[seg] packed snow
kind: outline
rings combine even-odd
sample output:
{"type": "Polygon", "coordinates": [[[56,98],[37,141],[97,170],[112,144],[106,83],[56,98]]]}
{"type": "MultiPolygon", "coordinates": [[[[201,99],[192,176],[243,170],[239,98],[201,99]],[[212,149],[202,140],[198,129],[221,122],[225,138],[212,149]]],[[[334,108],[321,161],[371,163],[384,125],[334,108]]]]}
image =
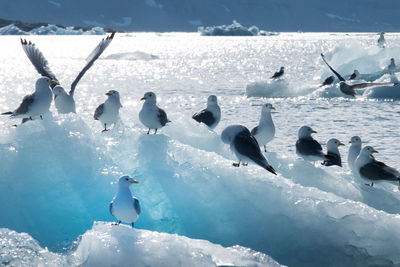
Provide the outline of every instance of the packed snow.
{"type": "MultiPolygon", "coordinates": [[[[1,241],[8,250],[0,255],[4,261],[24,262],[23,254],[33,255],[32,263],[58,265],[77,259],[96,265],[96,255],[113,255],[116,262],[137,254],[144,263],[157,265],[161,259],[149,259],[153,250],[168,253],[186,249],[182,255],[173,257],[184,262],[226,265],[276,264],[268,255],[281,264],[292,266],[355,266],[399,264],[400,209],[398,184],[380,183],[371,188],[364,185],[365,181],[353,176],[346,162],[348,146],[340,148],[344,167],[326,167],[305,162],[295,154],[298,127],[308,124],[319,133],[314,136],[326,150],[326,142],[333,137],[347,144],[354,134],[378,150],[377,159],[398,169],[399,134],[396,118],[399,112],[398,98],[386,93],[376,99],[364,92],[354,99],[338,93],[327,96],[319,91],[338,86],[318,87],[325,77],[332,75],[320,58],[321,51],[342,75],[348,75],[357,67],[365,81],[390,81],[391,77],[384,71],[391,57],[396,57],[400,48],[400,34],[386,34],[387,46],[384,50],[377,47],[375,34],[313,34],[289,33],[266,37],[203,37],[196,34],[136,34],[118,36],[80,82],[75,94],[77,114],[58,115],[53,105],[43,120],[30,121],[16,128],[7,117],[0,117],[1,176],[0,181],[2,212],[0,219],[1,241]],[[241,124],[251,128],[258,124],[261,105],[270,102],[277,110],[272,113],[277,135],[268,145],[266,156],[279,175],[272,175],[256,165],[236,168],[231,165],[237,159],[219,137],[223,129],[231,124],[241,124]],[[133,230],[127,226],[114,227],[108,226],[115,219],[108,213],[108,206],[117,189],[116,182],[121,174],[129,174],[141,182],[132,188],[132,192],[141,202],[142,212],[133,230]],[[157,92],[157,102],[167,113],[171,123],[158,131],[157,135],[146,135],[147,130],[139,121],[138,114],[142,104],[139,100],[147,90],[157,92]],[[108,90],[119,90],[121,97],[120,121],[110,131],[102,133],[103,126],[92,118],[95,108],[104,101],[108,90]],[[190,117],[205,106],[209,94],[216,94],[222,111],[221,123],[212,131],[190,117]],[[126,60],[110,55],[129,55],[136,51],[156,56],[155,60],[126,60]],[[261,80],[258,91],[267,83],[269,93],[249,97],[246,87],[261,80]],[[281,66],[286,66],[282,80],[270,81],[269,77],[281,66]],[[28,246],[12,245],[16,238],[28,246]],[[168,249],[162,245],[166,242],[174,242],[168,249]],[[125,242],[139,245],[125,248],[125,242]],[[283,83],[277,88],[273,83],[283,83]],[[110,251],[104,249],[109,244],[110,251]]],[[[33,91],[33,85],[38,76],[25,55],[16,36],[2,36],[0,44],[0,64],[5,67],[1,74],[3,96],[0,100],[0,111],[7,111],[16,107],[24,95],[33,91]]],[[[53,71],[65,84],[75,78],[77,72],[85,63],[86,56],[99,41],[99,36],[29,36],[46,56],[53,71]]]]}

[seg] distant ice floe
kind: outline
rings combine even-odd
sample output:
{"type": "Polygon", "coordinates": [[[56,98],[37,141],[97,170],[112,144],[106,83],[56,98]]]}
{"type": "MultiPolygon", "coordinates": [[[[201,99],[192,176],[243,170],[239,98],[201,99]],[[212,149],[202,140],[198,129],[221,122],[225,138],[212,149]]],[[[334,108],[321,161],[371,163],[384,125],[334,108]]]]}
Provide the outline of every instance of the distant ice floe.
{"type": "Polygon", "coordinates": [[[205,240],[192,239],[175,234],[160,233],[152,231],[135,229],[125,225],[113,226],[109,223],[103,222],[95,222],[92,229],[87,231],[79,240],[76,250],[68,255],[53,253],[42,247],[29,235],[25,233],[18,233],[5,228],[0,229],[0,245],[2,249],[0,256],[0,264],[15,266],[118,266],[134,266],[138,267],[145,266],[269,266],[273,267],[281,265],[267,255],[241,246],[236,246],[225,248],[205,240]],[[2,246],[3,241],[6,245],[2,246]]]}
{"type": "Polygon", "coordinates": [[[256,26],[252,26],[248,28],[247,28],[243,26],[238,22],[234,20],[230,25],[213,26],[205,27],[198,27],[198,32],[199,32],[204,36],[253,36],[264,35],[262,36],[271,35],[278,35],[278,33],[274,32],[267,32],[263,30],[258,30],[260,29],[256,26]]]}
{"type": "Polygon", "coordinates": [[[49,24],[46,26],[42,26],[38,28],[33,29],[30,31],[23,31],[13,24],[0,28],[0,35],[102,35],[107,34],[102,27],[93,27],[92,29],[85,31],[82,29],[76,29],[72,26],[63,28],[53,24],[49,24]]]}
{"type": "Polygon", "coordinates": [[[134,51],[136,52],[128,52],[111,54],[106,57],[105,58],[105,59],[122,60],[148,60],[159,59],[159,57],[155,55],[154,55],[139,51],[134,51]]]}

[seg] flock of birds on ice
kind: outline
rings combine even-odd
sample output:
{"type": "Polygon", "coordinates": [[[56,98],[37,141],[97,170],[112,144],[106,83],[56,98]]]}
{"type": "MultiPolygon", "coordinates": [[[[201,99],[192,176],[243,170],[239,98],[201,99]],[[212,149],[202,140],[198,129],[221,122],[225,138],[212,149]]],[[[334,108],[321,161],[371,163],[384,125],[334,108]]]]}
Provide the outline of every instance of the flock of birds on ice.
{"type": "MultiPolygon", "coordinates": [[[[58,113],[76,113],[74,96],[75,88],[80,80],[109,45],[115,36],[115,31],[101,41],[87,59],[87,63],[73,82],[68,93],[64,89],[50,69],[46,59],[34,43],[21,39],[22,47],[30,61],[41,76],[36,82],[34,93],[25,96],[20,105],[13,111],[5,112],[1,115],[8,115],[12,118],[22,118],[22,124],[39,117],[41,120],[48,111],[53,100],[58,113]]],[[[275,170],[268,162],[260,147],[261,145],[267,153],[267,144],[275,137],[275,128],[270,111],[275,109],[270,103],[262,105],[259,125],[250,130],[243,125],[232,125],[225,128],[221,134],[221,140],[230,146],[231,151],[236,155],[239,163],[233,163],[234,167],[247,166],[248,162],[253,162],[275,175],[277,174],[275,170]]],[[[353,136],[350,141],[350,146],[347,161],[353,173],[369,181],[367,185],[372,187],[375,181],[385,180],[395,182],[400,182],[400,172],[375,159],[373,154],[379,152],[369,145],[362,148],[361,137],[353,136]]],[[[324,152],[319,142],[311,136],[317,131],[306,125],[298,129],[298,139],[295,145],[297,154],[305,160],[313,162],[321,161],[324,166],[337,166],[342,167],[342,163],[339,148],[343,143],[333,137],[327,143],[327,153],[324,152]]],[[[117,193],[110,204],[109,209],[110,213],[118,220],[118,225],[122,222],[130,223],[133,227],[141,211],[139,200],[131,195],[130,185],[140,183],[128,175],[119,178],[117,193]]],[[[144,102],[139,114],[139,118],[142,124],[148,128],[147,135],[153,129],[155,134],[170,121],[166,112],[157,105],[156,93],[146,92],[142,98],[144,102]]],[[[94,119],[99,120],[104,127],[103,132],[108,131],[110,126],[116,123],[119,118],[119,109],[122,107],[118,91],[111,90],[106,93],[108,97],[106,101],[98,106],[94,113],[94,119]]],[[[198,122],[206,124],[210,129],[214,129],[219,123],[221,116],[221,110],[215,95],[209,95],[206,108],[194,114],[192,118],[198,122]]],[[[347,95],[355,95],[354,89],[368,86],[394,83],[363,83],[348,85],[343,77],[329,65],[322,53],[321,55],[324,61],[340,81],[340,90],[347,95]]],[[[279,80],[284,74],[284,66],[270,78],[279,80]]],[[[388,67],[389,73],[393,74],[396,67],[393,57],[388,67]]],[[[381,33],[377,43],[381,47],[385,47],[384,33],[381,33]]],[[[335,77],[331,76],[326,79],[322,85],[327,85],[333,83],[335,77]]],[[[350,79],[355,79],[359,73],[355,71],[350,79]]]]}

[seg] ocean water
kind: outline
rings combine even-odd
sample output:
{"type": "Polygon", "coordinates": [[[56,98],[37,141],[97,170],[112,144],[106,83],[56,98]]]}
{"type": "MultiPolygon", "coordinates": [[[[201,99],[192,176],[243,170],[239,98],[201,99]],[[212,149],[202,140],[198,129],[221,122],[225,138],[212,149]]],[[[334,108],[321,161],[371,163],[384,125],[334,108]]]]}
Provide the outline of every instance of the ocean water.
{"type": "MultiPolygon", "coordinates": [[[[376,46],[377,34],[284,33],[277,36],[253,37],[202,37],[197,34],[169,33],[131,33],[117,35],[109,47],[79,83],[75,95],[77,114],[59,115],[53,106],[44,120],[31,121],[16,128],[11,126],[17,122],[4,117],[0,117],[0,229],[0,263],[15,265],[80,265],[94,266],[99,262],[92,260],[104,254],[104,262],[136,262],[144,265],[159,266],[163,263],[150,257],[158,252],[168,258],[168,265],[269,265],[282,264],[292,266],[345,266],[388,265],[400,263],[400,193],[397,184],[379,183],[370,188],[351,173],[346,161],[348,146],[340,147],[344,168],[323,166],[304,162],[295,153],[296,132],[303,125],[309,125],[318,132],[314,137],[324,146],[330,138],[336,138],[347,144],[353,135],[359,135],[364,143],[372,146],[380,152],[375,158],[399,169],[399,86],[380,86],[361,91],[355,99],[340,93],[337,84],[319,88],[320,83],[331,74],[319,56],[323,52],[331,64],[345,77],[357,68],[365,81],[392,81],[385,69],[391,58],[400,54],[400,34],[386,34],[388,47],[382,50],[376,46]],[[237,168],[232,166],[235,157],[218,136],[227,125],[241,124],[251,128],[258,124],[262,103],[272,103],[276,109],[272,115],[276,128],[276,137],[268,146],[267,158],[279,174],[275,176],[255,165],[237,168]],[[116,230],[107,225],[115,219],[108,213],[108,205],[116,191],[116,182],[121,174],[132,175],[141,182],[130,189],[140,199],[143,212],[135,225],[139,230],[130,235],[124,226],[116,230]],[[146,91],[156,92],[159,106],[166,110],[171,123],[154,135],[146,135],[147,130],[139,121],[140,99],[146,91]],[[123,107],[120,111],[120,120],[110,132],[101,133],[102,125],[93,119],[94,109],[106,99],[105,93],[110,89],[119,90],[123,107]],[[222,120],[213,132],[191,119],[192,114],[205,107],[209,94],[216,94],[222,110],[222,120]],[[283,65],[286,71],[283,79],[274,82],[268,78],[283,65]],[[115,254],[102,252],[107,245],[115,248],[115,254]],[[160,249],[170,244],[174,253],[160,249]],[[184,250],[185,254],[180,259],[175,252],[184,250]],[[150,242],[157,242],[165,246],[156,246],[150,242]]],[[[0,36],[0,111],[8,111],[17,107],[24,95],[32,92],[34,83],[38,76],[23,52],[18,36],[0,36]]],[[[29,36],[46,57],[52,70],[65,88],[69,87],[90,53],[99,41],[99,36],[29,36]]]]}

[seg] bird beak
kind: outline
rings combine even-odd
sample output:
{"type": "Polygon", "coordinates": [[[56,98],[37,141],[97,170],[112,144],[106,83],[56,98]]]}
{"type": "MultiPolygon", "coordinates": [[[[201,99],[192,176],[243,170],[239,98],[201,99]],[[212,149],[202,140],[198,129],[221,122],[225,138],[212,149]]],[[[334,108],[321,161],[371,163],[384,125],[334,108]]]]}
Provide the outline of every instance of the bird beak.
{"type": "Polygon", "coordinates": [[[134,180],[130,183],[138,184],[139,182],[140,181],[134,180]]]}
{"type": "Polygon", "coordinates": [[[349,144],[353,142],[351,141],[349,141],[349,144]]]}
{"type": "Polygon", "coordinates": [[[50,84],[51,82],[51,85],[59,85],[59,84],[58,80],[51,80],[50,84]]]}
{"type": "Polygon", "coordinates": [[[54,100],[56,100],[57,96],[58,95],[54,95],[54,100]]]}
{"type": "Polygon", "coordinates": [[[378,151],[374,149],[372,152],[373,153],[380,153],[378,151]]]}
{"type": "Polygon", "coordinates": [[[312,129],[312,133],[317,133],[317,131],[313,130],[312,129]]]}
{"type": "Polygon", "coordinates": [[[140,100],[140,101],[145,100],[146,100],[146,97],[142,97],[140,100]]]}
{"type": "Polygon", "coordinates": [[[345,146],[345,144],[341,142],[340,141],[339,146],[345,146]]]}
{"type": "Polygon", "coordinates": [[[276,110],[275,107],[271,106],[270,109],[272,110],[276,110]]]}
{"type": "Polygon", "coordinates": [[[112,94],[108,92],[104,95],[111,96],[112,94]]]}

